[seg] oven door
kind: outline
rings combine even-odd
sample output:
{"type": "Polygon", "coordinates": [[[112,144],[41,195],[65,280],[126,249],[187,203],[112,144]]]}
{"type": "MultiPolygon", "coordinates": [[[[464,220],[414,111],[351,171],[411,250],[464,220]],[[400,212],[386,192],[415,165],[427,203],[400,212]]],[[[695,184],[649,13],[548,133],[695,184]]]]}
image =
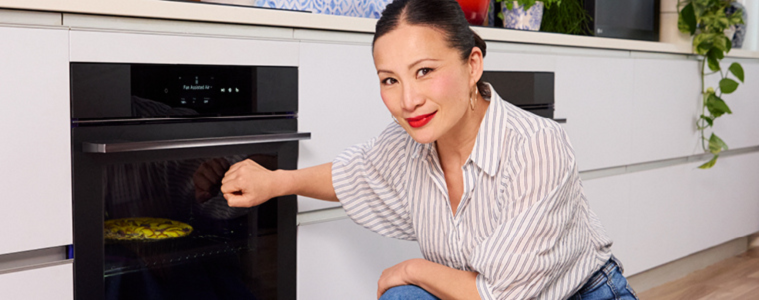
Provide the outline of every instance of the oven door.
{"type": "Polygon", "coordinates": [[[230,208],[219,191],[221,179],[230,166],[245,159],[252,159],[268,169],[296,169],[299,140],[311,137],[309,133],[296,133],[296,119],[273,119],[159,124],[77,125],[72,128],[73,144],[75,295],[78,300],[132,299],[295,299],[296,223],[297,204],[294,196],[278,197],[254,208],[230,208]]]}

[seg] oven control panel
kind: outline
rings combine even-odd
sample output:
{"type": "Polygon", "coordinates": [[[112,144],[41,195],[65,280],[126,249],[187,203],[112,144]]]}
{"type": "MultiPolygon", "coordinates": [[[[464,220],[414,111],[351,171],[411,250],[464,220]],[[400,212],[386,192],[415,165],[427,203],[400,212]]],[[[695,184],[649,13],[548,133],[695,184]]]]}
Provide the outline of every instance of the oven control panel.
{"type": "Polygon", "coordinates": [[[72,119],[162,118],[167,117],[240,116],[279,113],[297,113],[298,92],[297,67],[196,65],[142,64],[72,63],[71,67],[72,119]]]}

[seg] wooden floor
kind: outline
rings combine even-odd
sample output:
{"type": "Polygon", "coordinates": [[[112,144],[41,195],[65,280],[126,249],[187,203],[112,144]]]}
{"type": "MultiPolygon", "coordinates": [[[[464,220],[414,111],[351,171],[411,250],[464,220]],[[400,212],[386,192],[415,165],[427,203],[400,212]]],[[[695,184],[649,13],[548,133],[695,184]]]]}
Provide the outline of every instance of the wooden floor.
{"type": "Polygon", "coordinates": [[[749,299],[754,300],[759,299],[759,248],[755,248],[743,254],[723,261],[693,273],[681,279],[647,291],[638,295],[641,300],[718,300],[749,299]]]}

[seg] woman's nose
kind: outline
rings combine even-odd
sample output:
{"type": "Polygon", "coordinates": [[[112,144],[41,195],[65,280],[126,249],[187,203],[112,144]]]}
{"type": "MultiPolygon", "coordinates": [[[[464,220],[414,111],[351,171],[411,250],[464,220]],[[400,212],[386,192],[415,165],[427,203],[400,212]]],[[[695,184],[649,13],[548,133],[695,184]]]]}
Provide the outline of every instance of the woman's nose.
{"type": "Polygon", "coordinates": [[[407,111],[413,111],[416,107],[420,106],[424,103],[424,99],[417,89],[412,85],[407,85],[403,87],[403,92],[401,104],[402,108],[407,111]]]}

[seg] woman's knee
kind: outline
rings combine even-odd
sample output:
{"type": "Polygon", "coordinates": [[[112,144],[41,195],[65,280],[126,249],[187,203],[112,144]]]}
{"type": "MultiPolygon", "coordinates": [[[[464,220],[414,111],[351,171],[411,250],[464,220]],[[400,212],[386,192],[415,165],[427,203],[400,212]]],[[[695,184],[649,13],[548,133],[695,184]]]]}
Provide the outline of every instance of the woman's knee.
{"type": "Polygon", "coordinates": [[[438,300],[438,298],[421,288],[417,286],[411,285],[405,285],[403,286],[397,286],[389,289],[381,296],[380,300],[400,300],[404,299],[423,300],[438,300]]]}

